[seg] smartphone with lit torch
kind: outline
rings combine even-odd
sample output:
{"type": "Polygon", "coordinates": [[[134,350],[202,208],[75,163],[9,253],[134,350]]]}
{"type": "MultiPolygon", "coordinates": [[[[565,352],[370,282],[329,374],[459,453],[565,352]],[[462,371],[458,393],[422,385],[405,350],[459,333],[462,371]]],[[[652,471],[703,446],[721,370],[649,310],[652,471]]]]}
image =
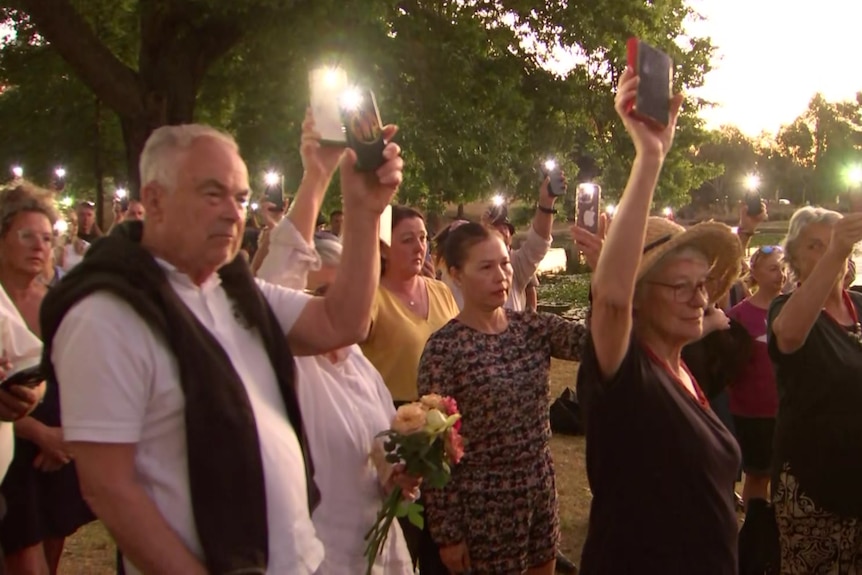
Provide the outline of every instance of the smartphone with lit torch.
{"type": "Polygon", "coordinates": [[[382,123],[374,94],[371,90],[354,88],[345,92],[341,99],[341,114],[347,140],[347,144],[357,155],[356,170],[364,172],[373,172],[383,165],[384,161],[383,153],[386,143],[383,137],[382,123]]]}
{"type": "Polygon", "coordinates": [[[595,234],[598,233],[599,217],[599,209],[601,193],[601,188],[597,184],[589,183],[583,183],[578,185],[576,193],[576,225],[595,234]]]}
{"type": "Polygon", "coordinates": [[[562,172],[554,159],[547,159],[542,165],[542,174],[543,178],[549,178],[549,194],[556,197],[564,196],[567,191],[567,187],[562,175],[562,172]]]}
{"type": "Polygon", "coordinates": [[[341,114],[341,98],[348,88],[348,78],[345,70],[339,67],[323,67],[309,71],[310,103],[316,131],[321,135],[321,144],[335,146],[346,146],[347,140],[341,114]]]}

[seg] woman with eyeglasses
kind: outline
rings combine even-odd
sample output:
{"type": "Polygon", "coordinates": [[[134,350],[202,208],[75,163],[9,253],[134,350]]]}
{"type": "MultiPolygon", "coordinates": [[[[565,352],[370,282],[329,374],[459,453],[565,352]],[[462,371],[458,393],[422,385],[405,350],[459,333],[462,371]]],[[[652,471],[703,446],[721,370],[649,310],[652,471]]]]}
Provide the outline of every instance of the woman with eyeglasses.
{"type": "MultiPolygon", "coordinates": [[[[8,504],[8,513],[0,528],[0,541],[4,550],[8,575],[38,573],[56,574],[66,538],[94,518],[81,495],[72,457],[65,446],[61,425],[58,389],[48,385],[43,403],[29,416],[15,422],[14,429],[16,437],[15,456],[0,489],[8,504]]],[[[40,337],[39,311],[47,289],[41,279],[44,268],[50,258],[54,243],[53,223],[58,218],[50,202],[50,192],[24,184],[4,192],[0,198],[0,283],[33,333],[40,337]]]]}
{"type": "Polygon", "coordinates": [[[767,312],[772,301],[779,296],[786,280],[782,258],[784,250],[777,246],[762,246],[750,258],[748,283],[755,289],[755,293],[732,308],[728,315],[746,328],[753,340],[751,355],[742,372],[729,388],[730,410],[734,419],[734,429],[741,448],[745,477],[742,495],[745,508],[751,499],[767,499],[772,457],[772,447],[778,403],[778,395],[774,373],[767,349],[767,312]]]}
{"type": "Polygon", "coordinates": [[[670,125],[660,132],[633,118],[627,110],[637,94],[638,79],[632,68],[627,68],[620,81],[614,105],[633,141],[636,153],[629,180],[601,251],[592,282],[592,315],[590,332],[578,376],[578,393],[586,418],[587,473],[593,497],[581,566],[583,575],[615,573],[679,573],[705,575],[734,575],[738,572],[737,545],[738,525],[731,490],[740,460],[738,443],[709,407],[706,397],[680,357],[684,346],[702,337],[705,308],[725,294],[738,276],[742,247],[728,226],[708,221],[687,229],[665,218],[648,217],[661,168],[672,142],[682,96],[675,96],[671,103],[670,125]]]}
{"type": "Polygon", "coordinates": [[[820,208],[803,207],[793,215],[784,244],[785,259],[799,284],[792,294],[778,297],[769,309],[769,352],[774,364],[780,399],[777,417],[772,498],[780,537],[782,574],[862,573],[862,401],[862,295],[843,288],[848,259],[857,243],[862,240],[862,213],[842,214],[820,208]]]}

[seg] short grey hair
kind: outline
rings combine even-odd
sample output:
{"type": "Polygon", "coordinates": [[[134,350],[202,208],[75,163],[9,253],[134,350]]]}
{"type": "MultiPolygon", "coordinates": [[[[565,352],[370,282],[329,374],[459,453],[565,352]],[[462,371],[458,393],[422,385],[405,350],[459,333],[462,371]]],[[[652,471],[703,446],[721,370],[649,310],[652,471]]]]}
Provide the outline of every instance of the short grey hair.
{"type": "Polygon", "coordinates": [[[342,253],[342,245],[338,240],[330,238],[315,237],[314,242],[315,248],[320,258],[322,266],[333,267],[337,267],[340,265],[342,253]]]}
{"type": "Polygon", "coordinates": [[[784,260],[789,267],[795,278],[799,279],[799,273],[795,258],[795,253],[798,248],[799,239],[802,233],[809,225],[816,224],[822,224],[833,225],[843,217],[840,213],[830,210],[818,207],[805,206],[797,210],[791,218],[787,235],[783,241],[784,255],[784,260]]]}
{"type": "Polygon", "coordinates": [[[187,124],[174,126],[163,126],[154,130],[148,138],[140,157],[139,168],[142,187],[155,182],[171,190],[176,186],[177,170],[179,162],[177,156],[190,148],[197,139],[207,137],[216,139],[230,146],[232,150],[238,153],[239,149],[237,144],[233,137],[226,133],[209,126],[200,124],[187,124]]]}

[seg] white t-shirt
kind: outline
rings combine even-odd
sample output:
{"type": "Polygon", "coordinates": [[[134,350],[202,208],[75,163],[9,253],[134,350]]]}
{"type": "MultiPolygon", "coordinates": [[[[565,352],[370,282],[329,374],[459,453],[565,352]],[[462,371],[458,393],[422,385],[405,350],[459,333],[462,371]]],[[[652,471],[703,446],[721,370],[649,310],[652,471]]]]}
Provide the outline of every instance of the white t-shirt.
{"type": "MultiPolygon", "coordinates": [[[[7,376],[11,375],[17,371],[36,365],[40,362],[42,350],[42,342],[29,329],[15,306],[4,289],[0,288],[0,356],[5,356],[13,366],[7,376]]],[[[14,455],[14,441],[13,424],[9,422],[0,422],[0,482],[4,477],[14,455]]]]}
{"type": "MultiPolygon", "coordinates": [[[[168,523],[194,555],[203,556],[194,521],[189,487],[184,412],[184,396],[180,386],[177,361],[163,341],[129,305],[114,295],[101,291],[82,300],[67,313],[55,335],[52,358],[60,387],[64,434],[67,441],[137,444],[136,467],[140,481],[168,523]]],[[[175,292],[224,349],[246,388],[255,416],[263,463],[269,539],[269,562],[267,574],[314,574],[323,560],[323,546],[317,538],[309,513],[303,457],[297,436],[288,419],[275,376],[259,333],[242,327],[216,274],[198,288],[189,278],[165,262],[161,263],[175,292]]],[[[285,333],[289,332],[309,299],[308,295],[257,280],[285,333]]],[[[137,575],[138,571],[127,561],[127,572],[137,575]]]]}

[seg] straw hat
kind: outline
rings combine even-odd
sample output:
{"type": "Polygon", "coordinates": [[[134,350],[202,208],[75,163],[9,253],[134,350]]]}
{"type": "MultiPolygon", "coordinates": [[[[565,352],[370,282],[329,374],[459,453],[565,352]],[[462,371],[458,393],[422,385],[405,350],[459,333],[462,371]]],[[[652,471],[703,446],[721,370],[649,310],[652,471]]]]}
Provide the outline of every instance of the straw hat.
{"type": "Polygon", "coordinates": [[[738,238],[727,225],[713,221],[700,223],[687,229],[665,218],[659,217],[652,217],[648,220],[643,254],[637,276],[638,282],[669,253],[683,247],[691,247],[702,253],[711,264],[710,278],[714,280],[709,288],[709,299],[711,304],[722,297],[739,278],[743,250],[738,238]]]}

